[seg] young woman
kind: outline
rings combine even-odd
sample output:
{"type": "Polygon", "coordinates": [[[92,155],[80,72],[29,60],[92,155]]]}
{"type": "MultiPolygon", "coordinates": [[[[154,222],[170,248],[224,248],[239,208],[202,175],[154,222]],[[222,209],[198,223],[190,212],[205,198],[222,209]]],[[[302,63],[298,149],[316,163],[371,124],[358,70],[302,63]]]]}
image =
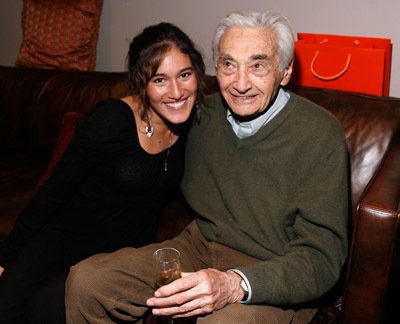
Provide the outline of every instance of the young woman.
{"type": "Polygon", "coordinates": [[[170,193],[177,189],[183,174],[185,135],[196,102],[202,97],[203,89],[204,65],[201,55],[187,35],[174,25],[167,23],[162,23],[147,28],[133,39],[129,49],[128,60],[130,95],[119,99],[111,99],[99,102],[88,115],[78,121],[74,138],[50,177],[18,219],[13,229],[0,249],[0,323],[51,323],[64,322],[64,283],[70,266],[93,254],[112,251],[127,246],[137,247],[151,243],[154,239],[161,210],[168,199],[170,193]]]}

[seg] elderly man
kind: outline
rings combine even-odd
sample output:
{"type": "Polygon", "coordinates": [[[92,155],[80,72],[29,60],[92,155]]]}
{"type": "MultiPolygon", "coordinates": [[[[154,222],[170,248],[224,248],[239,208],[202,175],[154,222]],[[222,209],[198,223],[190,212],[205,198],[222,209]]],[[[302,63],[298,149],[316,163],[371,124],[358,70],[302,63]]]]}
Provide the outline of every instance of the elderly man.
{"type": "Polygon", "coordinates": [[[67,322],[72,323],[109,323],[120,320],[139,320],[149,307],[154,314],[178,317],[197,316],[197,322],[221,323],[307,323],[316,312],[311,308],[303,308],[308,302],[316,300],[334,286],[337,281],[347,253],[348,177],[346,144],[342,129],[334,118],[316,105],[282,88],[289,82],[292,71],[294,38],[288,21],[281,15],[270,11],[262,13],[233,13],[222,20],[216,31],[213,44],[216,72],[221,92],[210,97],[203,106],[200,122],[193,125],[188,139],[185,176],[182,185],[183,194],[196,215],[195,220],[178,236],[172,240],[138,249],[127,248],[114,253],[92,257],[72,268],[67,284],[67,322]],[[156,249],[167,246],[174,247],[182,253],[183,277],[154,291],[151,270],[152,254],[156,249]]]}

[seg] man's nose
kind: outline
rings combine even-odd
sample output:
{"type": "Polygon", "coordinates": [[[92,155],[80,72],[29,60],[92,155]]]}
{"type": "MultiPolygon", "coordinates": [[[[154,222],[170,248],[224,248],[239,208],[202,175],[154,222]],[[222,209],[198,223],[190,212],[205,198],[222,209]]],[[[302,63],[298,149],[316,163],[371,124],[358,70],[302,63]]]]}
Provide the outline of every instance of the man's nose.
{"type": "Polygon", "coordinates": [[[251,87],[251,83],[249,77],[247,69],[245,66],[242,66],[237,70],[235,84],[234,86],[236,90],[240,93],[244,93],[248,91],[251,87]]]}

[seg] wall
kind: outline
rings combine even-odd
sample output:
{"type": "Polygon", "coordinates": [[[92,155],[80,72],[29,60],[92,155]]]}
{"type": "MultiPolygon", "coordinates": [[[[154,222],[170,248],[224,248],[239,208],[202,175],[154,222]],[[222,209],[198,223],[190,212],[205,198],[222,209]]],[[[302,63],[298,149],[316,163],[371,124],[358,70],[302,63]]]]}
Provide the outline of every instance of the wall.
{"type": "MultiPolygon", "coordinates": [[[[209,74],[213,72],[211,57],[211,39],[217,22],[228,13],[235,10],[260,10],[271,8],[281,11],[289,18],[295,31],[339,34],[391,38],[393,43],[391,88],[390,95],[400,97],[400,22],[399,18],[400,8],[400,0],[304,0],[300,1],[286,0],[205,0],[198,1],[190,0],[105,0],[102,14],[97,56],[97,70],[108,71],[120,71],[125,69],[125,58],[129,43],[133,36],[146,26],[161,21],[167,21],[177,24],[194,40],[205,56],[209,74]]],[[[0,65],[13,65],[17,54],[22,36],[20,24],[20,13],[22,6],[22,1],[9,0],[2,0],[0,4],[0,65]]]]}
{"type": "Polygon", "coordinates": [[[19,49],[20,44],[22,39],[21,20],[22,1],[8,0],[2,0],[0,3],[0,65],[13,66],[16,59],[19,49]]]}

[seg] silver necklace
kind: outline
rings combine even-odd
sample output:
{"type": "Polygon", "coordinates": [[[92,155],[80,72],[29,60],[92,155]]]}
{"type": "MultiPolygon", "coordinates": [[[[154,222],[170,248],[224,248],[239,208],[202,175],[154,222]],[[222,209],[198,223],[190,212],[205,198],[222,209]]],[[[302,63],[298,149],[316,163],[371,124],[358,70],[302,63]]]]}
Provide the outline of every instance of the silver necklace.
{"type": "MultiPolygon", "coordinates": [[[[170,130],[169,135],[169,139],[168,146],[167,150],[162,151],[162,155],[164,160],[164,170],[165,172],[168,171],[168,158],[170,153],[170,149],[172,144],[172,133],[170,130]]],[[[154,132],[154,128],[150,121],[150,120],[147,115],[145,129],[145,131],[146,136],[150,139],[153,136],[154,132]]],[[[159,145],[161,146],[161,142],[162,141],[158,140],[159,145]]]]}
{"type": "Polygon", "coordinates": [[[162,154],[164,158],[164,171],[167,172],[168,170],[168,158],[170,150],[170,148],[168,148],[165,154],[164,151],[162,154]]]}
{"type": "Polygon", "coordinates": [[[167,172],[168,170],[168,158],[170,153],[170,149],[172,144],[172,132],[170,131],[169,135],[169,139],[168,148],[165,153],[165,151],[162,152],[162,153],[164,160],[164,171],[167,172]]]}

